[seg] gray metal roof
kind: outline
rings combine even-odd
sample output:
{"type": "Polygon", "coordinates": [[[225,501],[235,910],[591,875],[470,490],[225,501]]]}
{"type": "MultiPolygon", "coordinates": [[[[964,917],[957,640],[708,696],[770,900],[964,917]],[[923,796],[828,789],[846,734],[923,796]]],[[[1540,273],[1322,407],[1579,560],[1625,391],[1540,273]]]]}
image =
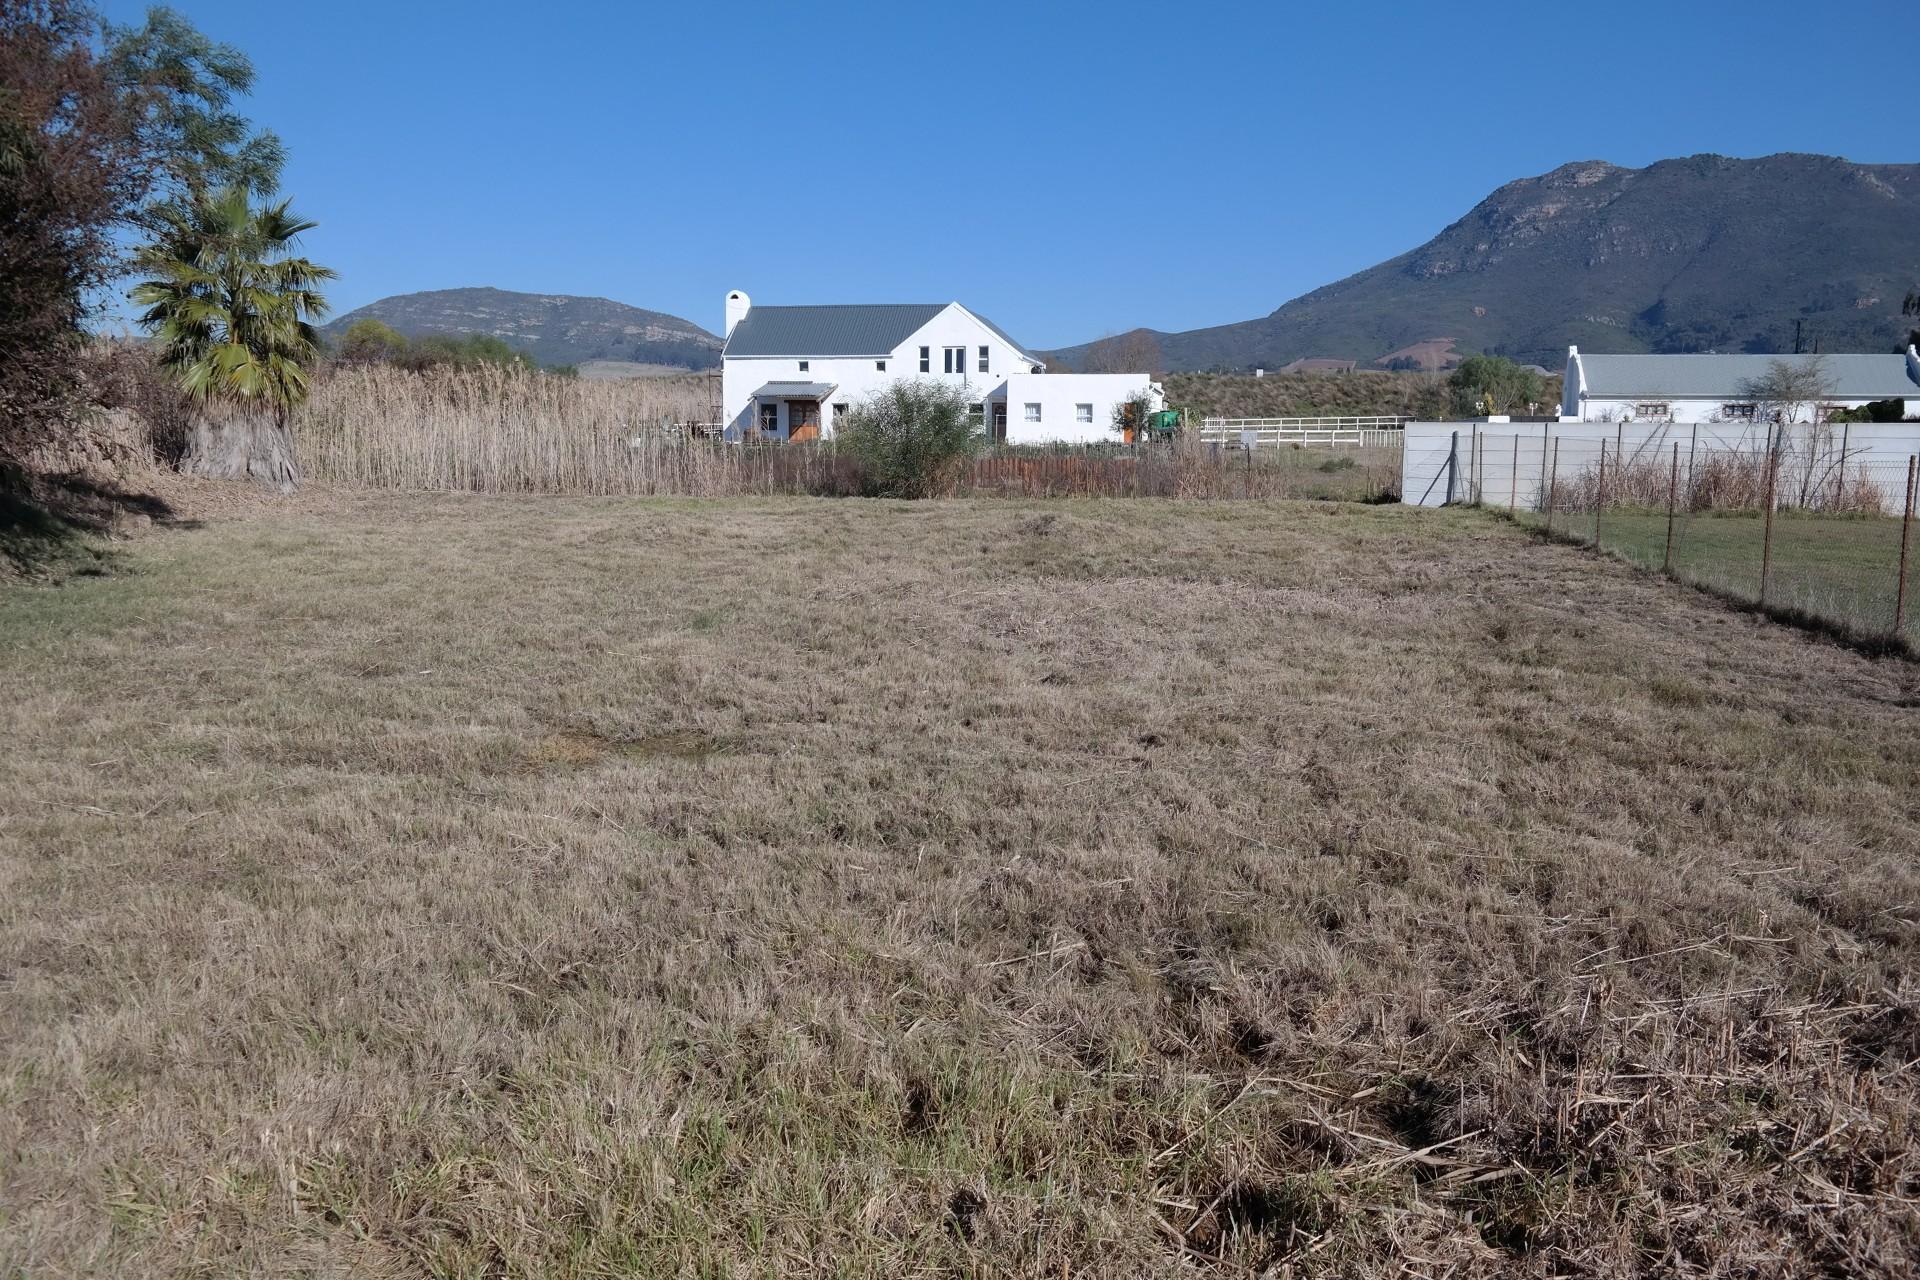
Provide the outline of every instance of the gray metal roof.
{"type": "MultiPolygon", "coordinates": [[[[808,306],[753,306],[726,339],[724,356],[805,358],[812,357],[886,357],[950,304],[847,304],[808,306]]],[[[1023,346],[987,317],[966,310],[1028,361],[1038,363],[1023,346]]]]}
{"type": "Polygon", "coordinates": [[[1773,360],[1802,363],[1820,359],[1834,399],[1866,400],[1920,396],[1920,387],[1904,355],[1843,354],[1813,355],[1688,354],[1650,355],[1584,354],[1578,356],[1585,378],[1585,392],[1591,397],[1666,396],[1680,398],[1751,398],[1747,385],[1765,377],[1773,360]]]}
{"type": "Polygon", "coordinates": [[[833,393],[837,389],[837,384],[791,381],[773,381],[764,384],[752,394],[754,399],[804,399],[819,400],[833,393]]]}
{"type": "Polygon", "coordinates": [[[729,335],[724,350],[725,356],[808,357],[885,357],[949,304],[856,304],[808,306],[752,306],[729,335]]]}

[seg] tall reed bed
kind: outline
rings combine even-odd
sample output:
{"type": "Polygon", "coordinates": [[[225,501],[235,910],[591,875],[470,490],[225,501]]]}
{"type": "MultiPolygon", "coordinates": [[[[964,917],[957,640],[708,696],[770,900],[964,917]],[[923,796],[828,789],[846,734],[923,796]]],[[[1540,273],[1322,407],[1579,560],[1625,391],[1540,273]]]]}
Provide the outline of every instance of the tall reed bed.
{"type": "MultiPolygon", "coordinates": [[[[847,495],[861,490],[858,465],[831,444],[734,444],[698,437],[687,426],[712,414],[704,374],[601,382],[490,368],[440,369],[417,373],[375,365],[331,369],[320,381],[293,424],[304,469],[316,482],[346,488],[517,494],[726,496],[796,494],[847,495]]],[[[1338,456],[1285,452],[1255,458],[1189,440],[1134,450],[1117,445],[1002,450],[965,463],[943,488],[948,495],[1025,497],[1372,498],[1397,482],[1398,454],[1376,450],[1338,456]]]]}
{"type": "Polygon", "coordinates": [[[711,414],[705,375],[596,381],[490,368],[443,369],[419,373],[374,366],[332,370],[297,414],[295,428],[305,468],[316,481],[343,487],[511,493],[708,496],[844,491],[844,468],[827,452],[727,445],[692,438],[686,426],[711,414]]]}

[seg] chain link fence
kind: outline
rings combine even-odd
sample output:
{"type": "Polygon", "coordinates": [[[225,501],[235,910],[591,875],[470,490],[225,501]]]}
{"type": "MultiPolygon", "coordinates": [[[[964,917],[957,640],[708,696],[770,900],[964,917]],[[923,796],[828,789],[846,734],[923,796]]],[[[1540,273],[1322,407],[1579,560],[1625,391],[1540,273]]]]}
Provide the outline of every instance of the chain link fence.
{"type": "Polygon", "coordinates": [[[1920,647],[1920,573],[1913,566],[1920,449],[1900,457],[1884,447],[1857,447],[1846,424],[1704,432],[1686,427],[1633,435],[1598,424],[1560,425],[1551,431],[1522,424],[1487,424],[1462,432],[1451,456],[1453,500],[1506,510],[1520,522],[1768,611],[1870,641],[1892,641],[1920,647]]]}

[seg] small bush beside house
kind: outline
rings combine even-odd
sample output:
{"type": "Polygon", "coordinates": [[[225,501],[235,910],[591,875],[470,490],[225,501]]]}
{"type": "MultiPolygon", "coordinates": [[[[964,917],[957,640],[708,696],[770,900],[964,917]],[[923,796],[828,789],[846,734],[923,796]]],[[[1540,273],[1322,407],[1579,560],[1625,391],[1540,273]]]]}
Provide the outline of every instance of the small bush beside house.
{"type": "Polygon", "coordinates": [[[983,443],[983,431],[961,388],[928,380],[901,380],[886,385],[853,408],[837,433],[837,447],[852,457],[860,469],[862,493],[875,497],[923,498],[946,491],[956,484],[962,471],[983,443]]]}

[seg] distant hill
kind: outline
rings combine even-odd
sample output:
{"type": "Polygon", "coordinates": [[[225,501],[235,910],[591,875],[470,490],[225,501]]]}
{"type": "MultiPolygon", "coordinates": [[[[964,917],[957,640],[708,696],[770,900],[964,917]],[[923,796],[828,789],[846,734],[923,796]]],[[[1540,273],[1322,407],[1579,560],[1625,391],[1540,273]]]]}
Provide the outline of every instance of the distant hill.
{"type": "MultiPolygon", "coordinates": [[[[1824,350],[1891,351],[1907,331],[1899,312],[1903,297],[1920,282],[1920,164],[1870,165],[1814,155],[1786,154],[1750,160],[1703,155],[1630,170],[1594,160],[1504,185],[1429,242],[1412,251],[1295,299],[1260,319],[1177,333],[1153,333],[1169,369],[1282,367],[1301,359],[1356,359],[1363,368],[1448,363],[1481,350],[1560,370],[1570,343],[1595,352],[1792,351],[1797,320],[1809,347],[1816,338],[1824,350]]],[[[1082,346],[1045,354],[1053,364],[1075,367],[1088,349],[1082,346]]]]}
{"type": "Polygon", "coordinates": [[[405,294],[384,298],[338,317],[323,328],[330,337],[339,337],[357,319],[375,317],[408,337],[481,333],[497,336],[544,365],[579,364],[594,360],[700,369],[718,366],[722,340],[695,324],[675,316],[637,308],[602,298],[512,292],[489,288],[464,288],[405,294]]]}

